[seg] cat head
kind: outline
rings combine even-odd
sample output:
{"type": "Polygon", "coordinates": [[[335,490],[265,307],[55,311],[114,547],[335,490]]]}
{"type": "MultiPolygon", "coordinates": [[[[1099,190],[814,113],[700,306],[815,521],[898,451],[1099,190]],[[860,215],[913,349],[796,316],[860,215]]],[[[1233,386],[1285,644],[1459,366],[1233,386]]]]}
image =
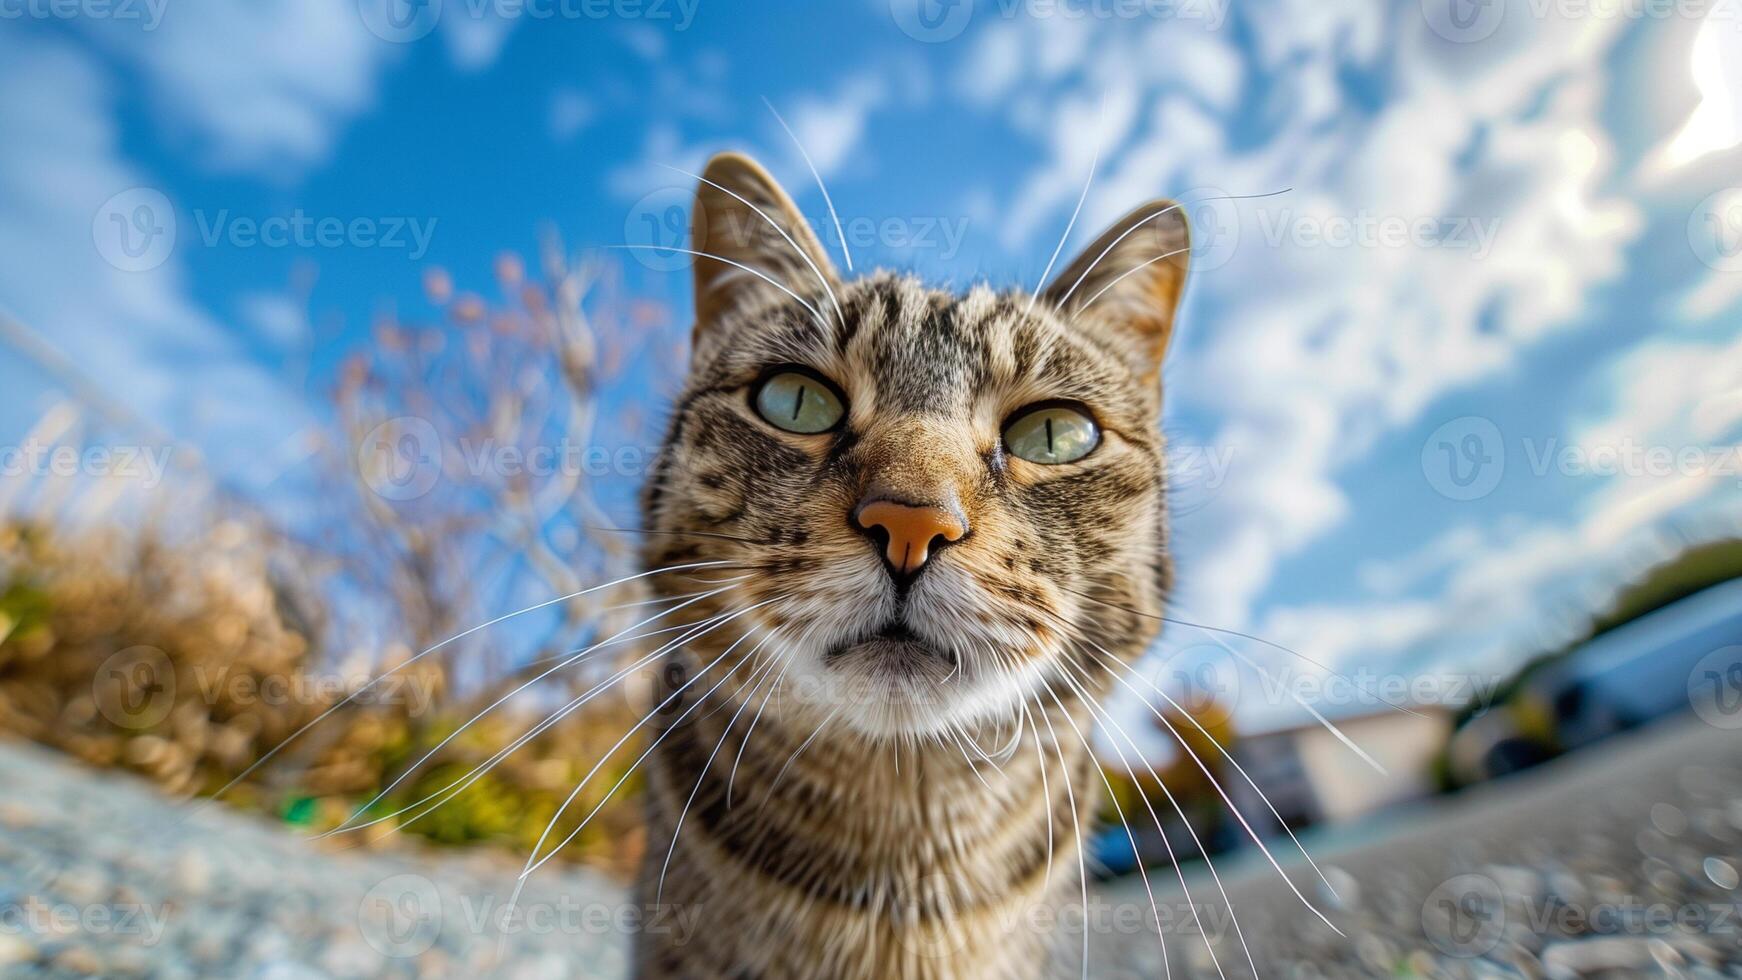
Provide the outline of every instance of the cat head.
{"type": "Polygon", "coordinates": [[[692,659],[721,672],[759,660],[781,674],[773,712],[839,720],[859,734],[877,737],[930,736],[991,719],[1013,719],[1044,684],[1061,691],[1102,688],[1115,659],[1129,661],[1152,639],[1168,579],[1159,373],[1186,274],[1188,228],[1181,208],[1162,201],[1140,207],[1110,228],[1036,296],[978,286],[959,296],[889,272],[843,279],[796,207],[766,171],[744,156],[714,157],[702,177],[692,217],[696,317],[690,368],[658,466],[644,491],[648,568],[721,562],[649,579],[670,598],[717,590],[685,611],[719,617],[717,630],[689,644],[692,659]]]}

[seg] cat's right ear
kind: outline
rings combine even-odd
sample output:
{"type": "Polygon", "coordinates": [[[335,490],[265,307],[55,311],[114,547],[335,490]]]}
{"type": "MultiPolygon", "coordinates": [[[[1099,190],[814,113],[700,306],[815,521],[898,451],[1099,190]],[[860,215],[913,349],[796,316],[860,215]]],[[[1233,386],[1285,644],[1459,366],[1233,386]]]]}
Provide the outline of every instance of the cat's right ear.
{"type": "Polygon", "coordinates": [[[758,163],[738,153],[722,153],[712,158],[704,170],[692,212],[692,249],[699,253],[693,266],[697,337],[721,315],[733,309],[790,298],[773,282],[801,297],[819,296],[838,284],[835,270],[809,225],[779,184],[758,163]]]}

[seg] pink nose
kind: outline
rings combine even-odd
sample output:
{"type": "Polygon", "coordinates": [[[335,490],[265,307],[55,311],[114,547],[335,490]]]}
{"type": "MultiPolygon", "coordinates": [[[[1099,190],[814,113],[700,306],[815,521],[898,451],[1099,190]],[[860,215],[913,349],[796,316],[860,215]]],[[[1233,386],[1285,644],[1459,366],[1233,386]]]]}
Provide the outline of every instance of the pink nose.
{"type": "Polygon", "coordinates": [[[860,505],[855,514],[855,520],[862,529],[880,528],[887,534],[885,557],[891,567],[904,575],[912,575],[926,563],[939,537],[947,544],[959,540],[966,534],[966,528],[961,520],[942,508],[910,505],[888,500],[878,500],[860,505]]]}

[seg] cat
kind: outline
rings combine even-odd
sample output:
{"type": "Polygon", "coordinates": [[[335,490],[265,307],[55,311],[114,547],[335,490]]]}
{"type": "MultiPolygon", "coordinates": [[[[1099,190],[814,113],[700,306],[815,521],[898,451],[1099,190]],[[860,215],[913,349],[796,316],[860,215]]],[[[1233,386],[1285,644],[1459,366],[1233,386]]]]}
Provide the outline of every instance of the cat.
{"type": "Polygon", "coordinates": [[[843,278],[785,191],[752,159],[723,153],[701,175],[692,216],[695,322],[688,375],[643,498],[646,567],[656,592],[693,625],[670,646],[658,691],[657,746],[646,763],[647,848],[637,892],[660,911],[635,938],[635,973],[644,978],[1032,978],[1087,954],[1083,844],[1105,787],[1087,744],[1103,699],[1154,638],[1171,580],[1166,527],[1160,372],[1187,274],[1188,223],[1180,207],[1162,200],[1133,209],[1036,294],[975,286],[959,296],[890,272],[843,278]]]}

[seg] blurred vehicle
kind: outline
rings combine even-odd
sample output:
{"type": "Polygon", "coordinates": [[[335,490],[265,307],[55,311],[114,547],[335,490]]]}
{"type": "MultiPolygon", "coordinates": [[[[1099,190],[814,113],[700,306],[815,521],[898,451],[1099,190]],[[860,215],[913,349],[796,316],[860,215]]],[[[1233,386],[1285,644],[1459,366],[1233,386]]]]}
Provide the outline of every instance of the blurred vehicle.
{"type": "Polygon", "coordinates": [[[1467,719],[1453,735],[1446,758],[1450,785],[1459,786],[1507,775],[1665,717],[1698,708],[1707,721],[1721,725],[1729,718],[1742,719],[1742,578],[1704,589],[1603,632],[1565,652],[1539,661],[1522,673],[1505,700],[1467,719]]]}

